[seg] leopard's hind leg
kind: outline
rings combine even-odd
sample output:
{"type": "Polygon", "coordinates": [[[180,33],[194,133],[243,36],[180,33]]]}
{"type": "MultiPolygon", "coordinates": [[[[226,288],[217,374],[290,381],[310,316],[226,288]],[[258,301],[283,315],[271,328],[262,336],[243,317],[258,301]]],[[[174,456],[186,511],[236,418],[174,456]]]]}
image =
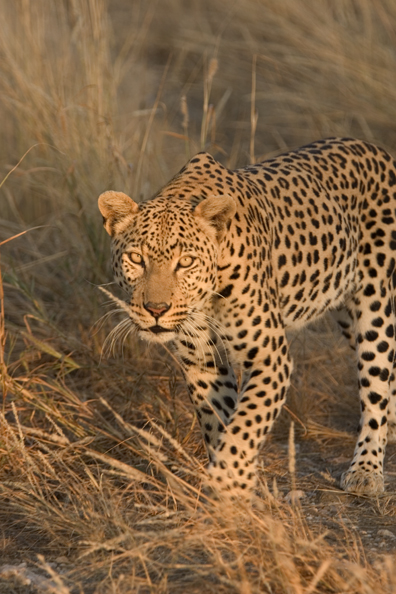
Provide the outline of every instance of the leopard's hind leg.
{"type": "Polygon", "coordinates": [[[352,462],[349,469],[341,478],[341,487],[348,491],[368,495],[375,495],[384,491],[383,462],[387,438],[389,402],[391,398],[391,388],[394,384],[395,322],[393,277],[379,276],[368,281],[348,303],[348,308],[354,321],[361,410],[359,434],[352,462]]]}

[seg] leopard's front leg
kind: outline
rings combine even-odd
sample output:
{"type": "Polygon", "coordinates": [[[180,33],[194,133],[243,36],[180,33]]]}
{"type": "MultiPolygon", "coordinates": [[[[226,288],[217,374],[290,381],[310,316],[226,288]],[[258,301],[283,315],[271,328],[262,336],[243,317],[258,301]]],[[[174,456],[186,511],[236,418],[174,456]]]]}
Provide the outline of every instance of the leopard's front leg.
{"type": "Polygon", "coordinates": [[[239,359],[244,372],[244,380],[237,406],[225,430],[221,435],[214,457],[209,468],[211,476],[218,490],[250,498],[256,483],[257,458],[260,446],[271,428],[283,405],[290,382],[292,363],[285,334],[283,328],[270,337],[266,336],[259,344],[250,344],[239,351],[239,359]]]}
{"type": "Polygon", "coordinates": [[[210,460],[213,460],[215,450],[219,442],[220,435],[228,424],[236,406],[238,391],[235,375],[224,347],[211,337],[209,331],[205,332],[201,329],[199,340],[195,340],[191,335],[181,338],[177,345],[177,354],[184,373],[190,398],[194,406],[200,425],[210,460]]]}

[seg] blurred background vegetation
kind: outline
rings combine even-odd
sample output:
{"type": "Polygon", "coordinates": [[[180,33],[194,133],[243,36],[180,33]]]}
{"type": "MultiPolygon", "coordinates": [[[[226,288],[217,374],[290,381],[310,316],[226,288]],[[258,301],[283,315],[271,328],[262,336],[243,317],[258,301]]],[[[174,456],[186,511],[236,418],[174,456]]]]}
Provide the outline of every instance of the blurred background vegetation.
{"type": "Polygon", "coordinates": [[[113,0],[14,1],[1,1],[0,86],[3,129],[0,157],[3,178],[29,148],[23,163],[1,188],[1,236],[28,226],[50,223],[57,229],[54,237],[49,228],[30,236],[51,251],[56,269],[55,255],[71,249],[90,280],[99,278],[103,266],[104,240],[96,209],[96,195],[108,188],[120,189],[136,197],[149,197],[197,151],[205,148],[231,168],[331,135],[351,135],[379,143],[392,152],[395,147],[395,68],[396,4],[391,0],[323,0],[314,3],[308,0],[245,0],[241,2],[198,0],[137,1],[113,0]]]}

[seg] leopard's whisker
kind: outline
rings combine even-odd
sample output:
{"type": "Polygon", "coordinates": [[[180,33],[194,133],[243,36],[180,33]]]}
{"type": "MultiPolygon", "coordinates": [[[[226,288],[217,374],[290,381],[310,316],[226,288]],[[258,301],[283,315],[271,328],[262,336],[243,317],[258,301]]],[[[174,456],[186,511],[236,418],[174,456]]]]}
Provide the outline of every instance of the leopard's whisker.
{"type": "Polygon", "coordinates": [[[95,322],[91,328],[91,331],[93,331],[97,332],[101,329],[108,318],[116,314],[121,313],[124,311],[121,309],[114,309],[110,311],[109,311],[104,314],[96,321],[95,322]]]}
{"type": "Polygon", "coordinates": [[[225,300],[225,301],[229,301],[229,299],[230,298],[226,297],[220,293],[217,292],[213,290],[209,290],[211,294],[221,298],[225,300]]]}
{"type": "Polygon", "coordinates": [[[202,342],[202,337],[200,333],[196,333],[194,326],[190,321],[184,320],[183,325],[183,329],[197,347],[200,349],[201,353],[201,359],[204,363],[206,360],[205,351],[202,342]]]}
{"type": "Polygon", "coordinates": [[[125,331],[124,329],[123,332],[124,336],[122,338],[120,335],[119,339],[121,342],[121,349],[123,353],[123,351],[126,340],[128,339],[131,334],[136,333],[136,327],[132,322],[130,325],[125,327],[125,331]]]}
{"type": "Polygon", "coordinates": [[[110,354],[114,355],[115,351],[115,345],[117,341],[122,335],[123,332],[131,326],[133,327],[133,323],[129,318],[125,318],[118,323],[110,332],[106,338],[103,345],[102,352],[104,356],[108,356],[110,354]]]}
{"type": "Polygon", "coordinates": [[[110,298],[110,300],[118,304],[121,309],[122,310],[126,312],[130,315],[131,309],[129,305],[127,303],[120,299],[115,296],[106,289],[105,288],[100,286],[99,289],[110,298]]]}
{"type": "MultiPolygon", "coordinates": [[[[225,342],[223,338],[219,333],[221,328],[221,324],[203,312],[194,310],[191,314],[193,318],[198,320],[200,317],[204,321],[216,336],[217,336],[221,343],[227,360],[227,364],[229,364],[228,359],[228,350],[225,342]]],[[[214,348],[215,348],[221,363],[224,361],[216,345],[214,344],[214,348]]]]}

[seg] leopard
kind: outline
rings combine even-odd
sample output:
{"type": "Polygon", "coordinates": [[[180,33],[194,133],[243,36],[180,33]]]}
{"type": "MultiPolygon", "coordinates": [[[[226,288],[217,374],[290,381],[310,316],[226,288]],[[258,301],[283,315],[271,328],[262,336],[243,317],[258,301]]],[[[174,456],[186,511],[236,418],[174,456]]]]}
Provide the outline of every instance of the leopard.
{"type": "Polygon", "coordinates": [[[371,143],[353,138],[327,138],[232,171],[205,151],[197,154],[152,198],[137,202],[123,192],[108,190],[100,195],[98,203],[105,229],[110,236],[114,279],[126,293],[124,304],[129,324],[141,339],[171,347],[182,370],[199,423],[208,454],[207,481],[218,496],[252,499],[257,488],[258,462],[260,450],[283,406],[291,379],[293,364],[287,332],[301,328],[331,311],[353,349],[357,368],[360,415],[357,439],[350,467],[341,475],[340,488],[360,496],[378,497],[384,490],[383,462],[387,441],[396,441],[395,323],[396,191],[396,162],[388,152],[371,143]]]}

